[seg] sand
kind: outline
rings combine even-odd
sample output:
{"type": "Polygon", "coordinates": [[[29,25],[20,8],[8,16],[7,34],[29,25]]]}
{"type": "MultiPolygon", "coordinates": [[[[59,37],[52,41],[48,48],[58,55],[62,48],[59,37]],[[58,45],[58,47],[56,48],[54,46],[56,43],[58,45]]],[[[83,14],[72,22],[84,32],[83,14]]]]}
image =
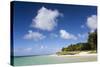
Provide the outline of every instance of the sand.
{"type": "Polygon", "coordinates": [[[71,55],[56,55],[58,54],[48,55],[51,56],[61,57],[74,56],[96,56],[97,54],[98,53],[93,53],[89,54],[88,52],[83,52],[85,51],[78,53],[79,54],[71,55]]]}

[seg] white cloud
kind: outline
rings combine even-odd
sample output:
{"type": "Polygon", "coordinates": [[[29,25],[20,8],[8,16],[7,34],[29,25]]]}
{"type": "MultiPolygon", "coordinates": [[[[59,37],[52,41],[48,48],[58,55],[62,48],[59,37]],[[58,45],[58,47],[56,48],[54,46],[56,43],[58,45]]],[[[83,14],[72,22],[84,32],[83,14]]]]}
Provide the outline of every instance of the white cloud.
{"type": "Polygon", "coordinates": [[[88,27],[91,31],[92,32],[94,32],[97,28],[97,16],[95,15],[91,15],[91,16],[87,18],[87,23],[86,23],[88,27]]]}
{"type": "Polygon", "coordinates": [[[31,51],[32,49],[30,46],[29,48],[25,48],[24,51],[31,51]]]}
{"type": "Polygon", "coordinates": [[[81,25],[81,28],[85,28],[85,26],[83,25],[81,25]]]}
{"type": "Polygon", "coordinates": [[[44,7],[40,8],[42,9],[39,9],[37,14],[35,18],[33,18],[32,23],[32,27],[38,28],[38,29],[50,31],[54,29],[57,25],[57,17],[61,16],[63,14],[59,13],[59,11],[58,10],[54,10],[48,9],[44,7]]]}
{"type": "Polygon", "coordinates": [[[79,32],[78,37],[81,38],[87,38],[88,37],[88,33],[80,34],[79,32]]]}
{"type": "Polygon", "coordinates": [[[24,39],[32,39],[36,41],[39,40],[43,39],[47,36],[45,36],[42,34],[38,32],[33,32],[31,29],[30,31],[29,29],[28,34],[27,33],[24,37],[24,39]]]}
{"type": "Polygon", "coordinates": [[[45,46],[40,46],[40,49],[43,49],[44,47],[45,46]]]}
{"type": "Polygon", "coordinates": [[[47,48],[47,46],[45,46],[41,45],[40,48],[41,49],[47,48]]]}
{"type": "Polygon", "coordinates": [[[54,33],[52,33],[50,34],[51,38],[56,37],[54,38],[58,37],[58,35],[54,33]]]}
{"type": "Polygon", "coordinates": [[[31,51],[32,49],[32,47],[29,47],[25,48],[18,48],[13,51],[17,52],[26,51],[31,51]]]}
{"type": "Polygon", "coordinates": [[[76,40],[78,38],[76,36],[72,34],[67,32],[68,31],[62,30],[60,30],[60,37],[64,39],[72,39],[76,40]]]}

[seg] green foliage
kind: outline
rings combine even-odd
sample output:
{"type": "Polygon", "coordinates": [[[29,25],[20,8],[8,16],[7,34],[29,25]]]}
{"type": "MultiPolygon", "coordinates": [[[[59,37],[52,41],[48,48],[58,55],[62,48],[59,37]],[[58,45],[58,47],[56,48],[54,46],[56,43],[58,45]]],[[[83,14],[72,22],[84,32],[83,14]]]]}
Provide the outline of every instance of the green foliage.
{"type": "Polygon", "coordinates": [[[80,53],[80,51],[61,51],[63,52],[58,52],[55,54],[60,55],[72,55],[80,53]]]}
{"type": "MultiPolygon", "coordinates": [[[[62,51],[62,54],[66,54],[66,52],[71,51],[77,51],[90,50],[97,50],[97,31],[96,31],[92,33],[89,33],[88,40],[88,42],[86,43],[82,43],[72,44],[67,47],[63,47],[61,51],[62,51]]],[[[68,53],[67,52],[67,54],[68,54],[68,53]]]]}
{"type": "Polygon", "coordinates": [[[93,32],[95,33],[90,33],[88,40],[88,44],[90,45],[91,50],[97,50],[97,31],[93,32]]]}

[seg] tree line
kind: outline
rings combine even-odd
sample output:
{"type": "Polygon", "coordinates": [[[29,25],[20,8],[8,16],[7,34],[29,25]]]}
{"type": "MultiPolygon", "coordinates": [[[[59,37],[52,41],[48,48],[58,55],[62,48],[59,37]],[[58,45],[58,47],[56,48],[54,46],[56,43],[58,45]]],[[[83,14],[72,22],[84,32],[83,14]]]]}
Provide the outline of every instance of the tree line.
{"type": "Polygon", "coordinates": [[[78,51],[91,50],[96,50],[97,52],[97,30],[94,31],[96,32],[91,33],[90,32],[86,43],[80,43],[72,44],[67,47],[63,47],[61,51],[64,51],[62,52],[67,51],[78,51]]]}

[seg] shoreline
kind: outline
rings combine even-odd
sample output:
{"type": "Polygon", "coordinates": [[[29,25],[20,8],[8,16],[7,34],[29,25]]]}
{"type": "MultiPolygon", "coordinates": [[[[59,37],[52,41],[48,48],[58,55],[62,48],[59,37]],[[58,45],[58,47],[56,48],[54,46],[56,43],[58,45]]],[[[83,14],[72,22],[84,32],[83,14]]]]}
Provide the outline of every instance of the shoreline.
{"type": "Polygon", "coordinates": [[[87,51],[82,51],[82,52],[72,55],[68,54],[64,55],[53,54],[49,55],[35,55],[23,56],[13,56],[16,57],[25,57],[38,56],[45,56],[58,57],[68,57],[81,56],[97,56],[97,53],[89,53],[88,51],[86,52],[87,51]]]}
{"type": "Polygon", "coordinates": [[[90,53],[90,54],[87,52],[80,52],[79,54],[69,55],[56,55],[58,54],[47,55],[50,56],[60,57],[64,57],[73,56],[71,57],[76,56],[97,56],[97,53],[90,53]]]}
{"type": "Polygon", "coordinates": [[[48,55],[44,55],[40,56],[42,55],[37,56],[33,57],[35,56],[26,57],[22,58],[24,57],[20,58],[14,58],[14,65],[18,66],[21,65],[26,65],[26,63],[29,65],[35,65],[48,64],[53,64],[66,63],[70,63],[83,62],[88,62],[97,61],[97,53],[91,53],[84,51],[81,52],[73,55],[60,55],[54,54],[48,55]],[[24,60],[24,64],[23,62],[24,60]],[[25,61],[25,59],[26,59],[26,60],[25,61]],[[34,61],[34,59],[35,59],[35,60],[34,61]],[[41,59],[41,60],[40,61],[40,59],[41,59]],[[31,62],[31,63],[30,64],[30,62],[31,62]]]}

